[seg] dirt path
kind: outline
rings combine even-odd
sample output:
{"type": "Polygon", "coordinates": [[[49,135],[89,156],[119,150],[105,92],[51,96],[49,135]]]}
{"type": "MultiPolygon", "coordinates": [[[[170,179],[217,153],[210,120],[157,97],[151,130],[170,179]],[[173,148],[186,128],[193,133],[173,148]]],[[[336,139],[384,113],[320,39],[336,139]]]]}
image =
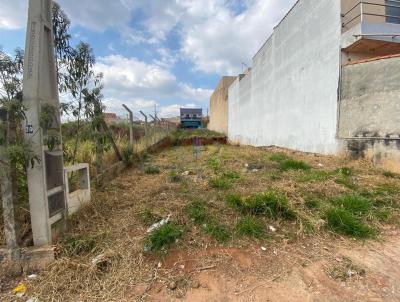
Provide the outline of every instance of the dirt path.
{"type": "MultiPolygon", "coordinates": [[[[181,270],[182,276],[194,271],[190,280],[189,288],[184,296],[180,290],[179,285],[182,280],[172,285],[177,285],[177,289],[172,290],[156,284],[148,297],[148,301],[228,302],[243,301],[265,302],[302,301],[336,301],[340,302],[349,301],[400,301],[400,241],[398,233],[391,233],[384,242],[370,242],[360,248],[357,244],[344,246],[330,247],[323,246],[323,250],[316,261],[306,261],[301,263],[302,257],[309,253],[314,253],[320,246],[309,250],[307,245],[303,251],[287,250],[287,252],[277,252],[269,248],[265,251],[253,249],[237,249],[205,250],[193,255],[182,252],[172,253],[163,264],[170,268],[176,267],[181,270]],[[336,273],[345,275],[346,281],[333,279],[329,274],[333,269],[336,273]],[[208,266],[198,265],[208,258],[208,266]],[[271,251],[274,256],[268,255],[271,251]]],[[[307,243],[312,245],[316,243],[307,243]]]]}

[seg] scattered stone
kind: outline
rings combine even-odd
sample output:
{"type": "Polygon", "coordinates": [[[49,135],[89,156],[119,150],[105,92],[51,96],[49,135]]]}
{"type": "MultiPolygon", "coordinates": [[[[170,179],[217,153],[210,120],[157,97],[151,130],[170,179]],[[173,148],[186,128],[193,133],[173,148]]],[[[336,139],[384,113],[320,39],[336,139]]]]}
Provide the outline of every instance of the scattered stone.
{"type": "Polygon", "coordinates": [[[343,262],[343,259],[341,258],[336,258],[334,259],[338,262],[343,262]]]}
{"type": "Polygon", "coordinates": [[[162,263],[160,261],[157,266],[159,268],[161,268],[162,267],[162,263]]]}
{"type": "Polygon", "coordinates": [[[273,232],[276,232],[277,231],[275,227],[271,226],[269,226],[269,230],[273,232]]]}
{"type": "Polygon", "coordinates": [[[190,171],[186,171],[182,173],[182,176],[189,176],[190,175],[190,171]]]}
{"type": "Polygon", "coordinates": [[[323,167],[325,166],[321,163],[319,163],[318,165],[319,167],[323,167]]]}
{"type": "Polygon", "coordinates": [[[177,283],[175,281],[171,281],[170,283],[169,281],[168,288],[168,289],[173,290],[175,290],[177,287],[177,283]]]}
{"type": "Polygon", "coordinates": [[[186,265],[179,265],[179,269],[184,270],[185,266],[186,265]]]}
{"type": "Polygon", "coordinates": [[[263,246],[261,248],[262,251],[267,251],[267,248],[263,246]]]}
{"type": "Polygon", "coordinates": [[[252,172],[258,172],[260,170],[256,169],[253,169],[252,172]]]}

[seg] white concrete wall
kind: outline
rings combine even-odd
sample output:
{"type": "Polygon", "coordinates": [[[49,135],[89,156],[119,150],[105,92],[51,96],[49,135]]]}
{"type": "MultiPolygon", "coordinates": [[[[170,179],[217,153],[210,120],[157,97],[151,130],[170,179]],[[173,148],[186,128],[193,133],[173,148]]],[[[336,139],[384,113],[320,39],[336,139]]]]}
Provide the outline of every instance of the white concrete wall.
{"type": "Polygon", "coordinates": [[[229,91],[228,134],[230,141],[257,146],[275,145],[304,151],[331,154],[335,153],[337,148],[336,134],[337,124],[337,107],[340,66],[341,12],[340,0],[300,0],[291,11],[276,28],[271,37],[253,59],[253,68],[251,72],[239,81],[239,78],[232,84],[229,91]]]}

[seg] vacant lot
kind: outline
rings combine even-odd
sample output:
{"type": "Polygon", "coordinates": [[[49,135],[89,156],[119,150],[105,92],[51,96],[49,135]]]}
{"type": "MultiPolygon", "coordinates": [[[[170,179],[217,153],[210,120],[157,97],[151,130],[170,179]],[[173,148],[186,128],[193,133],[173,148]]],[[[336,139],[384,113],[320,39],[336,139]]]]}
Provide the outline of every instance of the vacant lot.
{"type": "Polygon", "coordinates": [[[302,301],[400,301],[400,244],[398,227],[400,211],[400,179],[398,175],[378,170],[365,162],[347,162],[342,159],[269,148],[264,149],[218,145],[198,147],[174,147],[156,155],[147,156],[139,166],[129,170],[107,186],[104,191],[96,193],[93,201],[72,219],[70,232],[59,246],[59,259],[45,272],[40,272],[37,279],[24,278],[3,283],[3,300],[14,301],[10,291],[20,280],[27,284],[28,291],[24,298],[38,297],[40,301],[302,301]],[[168,216],[169,222],[149,233],[148,227],[168,216]]]}

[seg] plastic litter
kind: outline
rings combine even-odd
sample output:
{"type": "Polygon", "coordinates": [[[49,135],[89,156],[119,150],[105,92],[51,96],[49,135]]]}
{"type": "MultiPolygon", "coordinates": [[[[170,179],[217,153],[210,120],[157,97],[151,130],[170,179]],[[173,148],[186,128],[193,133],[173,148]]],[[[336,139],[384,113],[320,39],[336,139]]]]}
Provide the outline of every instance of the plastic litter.
{"type": "Polygon", "coordinates": [[[263,246],[261,248],[262,251],[267,251],[267,248],[263,246]]]}
{"type": "Polygon", "coordinates": [[[17,297],[21,297],[26,293],[27,289],[26,285],[23,283],[19,283],[18,286],[13,289],[12,293],[16,295],[17,297]]]}
{"type": "Polygon", "coordinates": [[[28,276],[28,279],[36,279],[38,276],[39,275],[33,274],[32,274],[28,276]]]}
{"type": "Polygon", "coordinates": [[[160,221],[156,223],[149,227],[149,230],[148,228],[147,233],[150,233],[155,230],[166,224],[170,221],[171,215],[170,213],[167,217],[168,218],[163,219],[160,221]]]}

